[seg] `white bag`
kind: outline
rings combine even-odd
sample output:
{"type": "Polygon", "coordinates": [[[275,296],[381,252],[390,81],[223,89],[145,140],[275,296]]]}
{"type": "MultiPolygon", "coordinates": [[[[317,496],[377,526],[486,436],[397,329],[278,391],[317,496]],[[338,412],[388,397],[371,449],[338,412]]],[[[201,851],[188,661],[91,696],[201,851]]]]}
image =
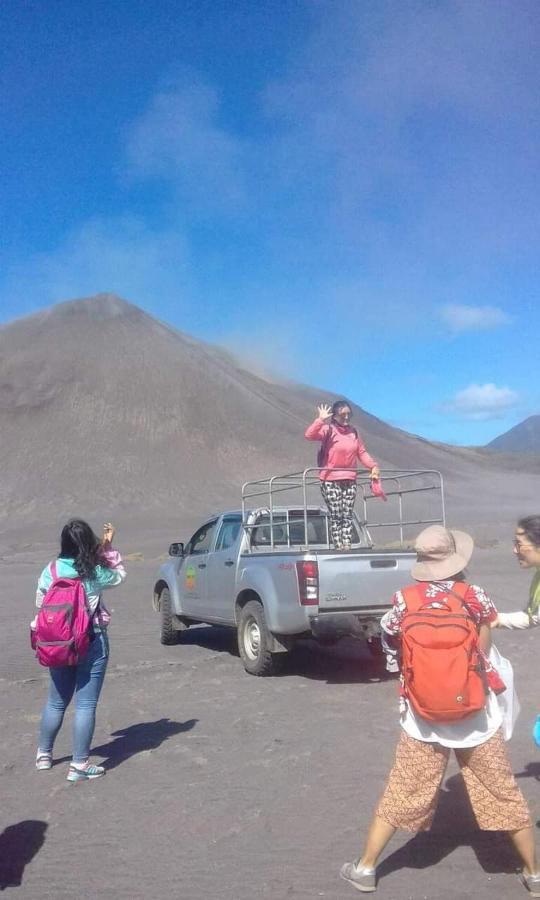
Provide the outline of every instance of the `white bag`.
{"type": "Polygon", "coordinates": [[[513,668],[511,663],[506,657],[502,656],[494,644],[492,644],[489,655],[489,660],[495,668],[506,686],[506,690],[497,695],[497,700],[502,713],[502,730],[505,741],[510,740],[513,732],[514,726],[520,711],[520,703],[515,689],[513,668]]]}

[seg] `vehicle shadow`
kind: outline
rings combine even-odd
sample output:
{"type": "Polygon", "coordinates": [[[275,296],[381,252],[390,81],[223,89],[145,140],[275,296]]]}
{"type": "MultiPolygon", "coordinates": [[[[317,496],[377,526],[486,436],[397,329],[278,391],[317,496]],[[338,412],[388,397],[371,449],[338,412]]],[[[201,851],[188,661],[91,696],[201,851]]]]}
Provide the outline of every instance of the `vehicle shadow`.
{"type": "Polygon", "coordinates": [[[40,850],[45,840],[45,833],[48,827],[46,822],[39,820],[24,820],[14,825],[8,826],[0,836],[0,890],[10,887],[16,887],[21,885],[25,867],[40,850]]]}
{"type": "Polygon", "coordinates": [[[463,780],[459,773],[448,778],[441,789],[438,806],[432,826],[429,831],[418,833],[404,845],[384,859],[376,868],[379,879],[401,869],[424,869],[435,865],[460,846],[468,846],[472,848],[482,869],[489,874],[506,874],[515,873],[520,864],[506,832],[479,830],[469,802],[463,780]]]}
{"type": "Polygon", "coordinates": [[[378,683],[395,679],[395,675],[386,672],[384,657],[372,655],[363,641],[352,638],[345,638],[331,646],[321,646],[317,641],[308,638],[300,640],[294,649],[285,659],[282,675],[295,675],[318,681],[324,681],[329,684],[355,684],[378,683]]]}
{"type": "Polygon", "coordinates": [[[156,749],[166,740],[173,736],[192,729],[198,721],[197,719],[190,719],[183,722],[175,722],[165,717],[152,722],[138,723],[116,731],[112,733],[113,741],[92,748],[92,753],[101,756],[104,761],[105,768],[109,771],[121,764],[131,757],[139,753],[156,749]]]}
{"type": "MultiPolygon", "coordinates": [[[[324,646],[310,638],[300,639],[292,651],[284,655],[282,661],[283,669],[274,677],[300,676],[333,684],[364,683],[375,683],[396,678],[385,671],[385,660],[383,656],[372,656],[364,642],[350,638],[345,638],[331,646],[324,646]]],[[[219,626],[200,625],[190,627],[187,631],[182,633],[181,643],[195,645],[218,652],[228,653],[233,656],[239,657],[236,634],[233,629],[219,626]]]]}
{"type": "Polygon", "coordinates": [[[180,643],[183,645],[194,645],[219,652],[227,652],[231,655],[239,657],[236,632],[235,629],[217,625],[208,625],[202,624],[190,626],[188,630],[181,633],[181,639],[180,643]]]}

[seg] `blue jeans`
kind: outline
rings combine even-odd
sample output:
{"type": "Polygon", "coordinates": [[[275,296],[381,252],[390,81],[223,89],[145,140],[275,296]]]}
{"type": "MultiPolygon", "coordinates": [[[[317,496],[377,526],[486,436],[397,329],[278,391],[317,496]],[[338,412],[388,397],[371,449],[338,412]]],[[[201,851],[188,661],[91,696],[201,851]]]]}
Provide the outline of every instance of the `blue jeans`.
{"type": "Polygon", "coordinates": [[[103,683],[108,662],[109,648],[107,633],[104,631],[96,634],[84,659],[75,666],[66,666],[50,669],[50,682],[48,698],[42,714],[39,738],[39,750],[46,753],[52,753],[54,742],[62,724],[65,712],[75,692],[75,712],[73,726],[73,761],[79,763],[84,762],[88,759],[95,726],[95,718],[96,708],[103,683]]]}

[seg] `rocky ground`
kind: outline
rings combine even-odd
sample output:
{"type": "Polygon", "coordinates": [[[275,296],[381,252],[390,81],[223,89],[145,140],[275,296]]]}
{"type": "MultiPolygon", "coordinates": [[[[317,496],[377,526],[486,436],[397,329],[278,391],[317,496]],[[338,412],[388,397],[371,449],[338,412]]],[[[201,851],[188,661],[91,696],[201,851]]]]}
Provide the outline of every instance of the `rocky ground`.
{"type": "MultiPolygon", "coordinates": [[[[111,900],[182,900],[325,897],[334,900],[353,896],[353,889],[337,877],[341,863],[355,856],[392,759],[398,731],[396,685],[357,643],[347,641],[330,650],[306,642],[295,650],[280,678],[260,679],[246,675],[235,650],[234,634],[222,629],[194,627],[180,646],[165,648],[158,643],[158,622],[149,602],[157,565],[159,540],[130,545],[129,582],[110,596],[113,609],[110,665],[98,711],[93,757],[107,766],[107,776],[97,782],[73,785],[66,782],[71,723],[67,720],[56,747],[54,768],[46,773],[34,770],[35,737],[48,676],[35,662],[26,639],[36,578],[53,547],[28,544],[4,555],[0,570],[3,616],[0,670],[2,693],[0,844],[0,887],[22,900],[111,900]]],[[[392,900],[411,898],[506,898],[526,896],[514,873],[516,862],[503,836],[479,833],[471,820],[453,763],[448,771],[433,832],[417,837],[400,834],[389,847],[380,868],[379,896],[392,900]]],[[[536,682],[539,633],[501,634],[498,646],[515,664],[522,711],[509,751],[536,821],[540,811],[540,760],[530,732],[538,707],[536,682]]],[[[477,550],[471,575],[489,589],[504,609],[523,604],[528,579],[514,568],[509,544],[477,550]]]]}

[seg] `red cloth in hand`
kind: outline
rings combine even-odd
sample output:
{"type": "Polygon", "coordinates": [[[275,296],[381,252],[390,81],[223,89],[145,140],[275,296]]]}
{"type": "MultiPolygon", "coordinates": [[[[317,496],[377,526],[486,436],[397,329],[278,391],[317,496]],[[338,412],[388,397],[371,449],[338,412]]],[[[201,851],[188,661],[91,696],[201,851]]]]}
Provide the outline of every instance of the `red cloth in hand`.
{"type": "Polygon", "coordinates": [[[388,500],[379,480],[375,479],[371,481],[371,492],[373,496],[378,497],[385,501],[388,500]]]}

